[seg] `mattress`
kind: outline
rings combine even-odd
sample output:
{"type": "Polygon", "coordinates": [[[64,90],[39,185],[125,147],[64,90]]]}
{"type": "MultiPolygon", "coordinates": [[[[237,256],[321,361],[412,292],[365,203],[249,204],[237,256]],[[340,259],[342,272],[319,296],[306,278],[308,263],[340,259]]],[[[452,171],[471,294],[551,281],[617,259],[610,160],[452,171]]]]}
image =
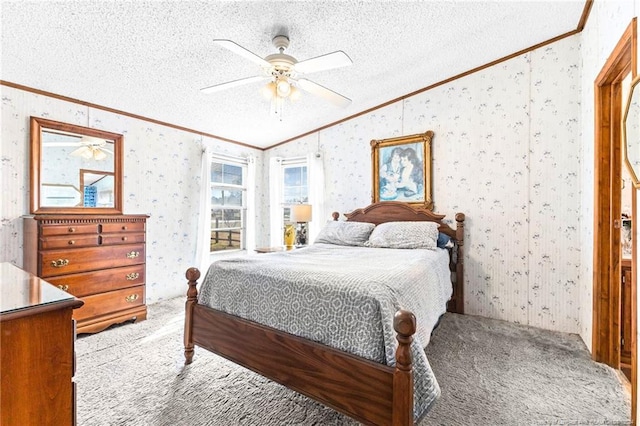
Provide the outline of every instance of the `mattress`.
{"type": "Polygon", "coordinates": [[[397,344],[393,327],[393,314],[400,309],[408,309],[416,315],[417,329],[412,346],[414,370],[414,418],[418,419],[427,412],[441,392],[423,349],[428,344],[431,333],[439,318],[446,310],[446,304],[452,293],[448,251],[443,249],[393,249],[345,246],[317,243],[302,249],[219,260],[211,264],[199,290],[199,303],[256,322],[378,362],[391,366],[395,365],[395,352],[397,344]]]}

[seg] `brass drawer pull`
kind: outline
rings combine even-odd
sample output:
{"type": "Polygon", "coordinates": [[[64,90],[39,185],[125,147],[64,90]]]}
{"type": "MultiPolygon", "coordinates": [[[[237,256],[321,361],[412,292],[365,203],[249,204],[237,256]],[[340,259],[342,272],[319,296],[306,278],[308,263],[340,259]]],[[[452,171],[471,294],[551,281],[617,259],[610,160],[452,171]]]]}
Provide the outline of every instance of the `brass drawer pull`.
{"type": "Polygon", "coordinates": [[[139,256],[139,252],[135,251],[132,251],[128,253],[127,252],[126,257],[130,259],[137,258],[139,256]]]}
{"type": "Polygon", "coordinates": [[[125,297],[126,302],[131,303],[137,300],[138,298],[138,294],[132,294],[125,297]]]}
{"type": "Polygon", "coordinates": [[[68,265],[69,264],[69,260],[67,259],[57,259],[59,260],[55,260],[51,261],[51,266],[56,268],[60,268],[68,265]]]}
{"type": "Polygon", "coordinates": [[[69,245],[73,245],[75,244],[75,240],[69,240],[68,243],[69,245]]]}
{"type": "Polygon", "coordinates": [[[69,227],[68,230],[69,233],[72,233],[76,231],[77,230],[73,227],[69,227]]]}
{"type": "Polygon", "coordinates": [[[67,291],[69,287],[68,285],[58,285],[58,288],[64,291],[67,291]]]}
{"type": "Polygon", "coordinates": [[[126,277],[127,280],[134,280],[138,278],[139,277],[139,273],[135,272],[133,273],[127,274],[126,277]]]}

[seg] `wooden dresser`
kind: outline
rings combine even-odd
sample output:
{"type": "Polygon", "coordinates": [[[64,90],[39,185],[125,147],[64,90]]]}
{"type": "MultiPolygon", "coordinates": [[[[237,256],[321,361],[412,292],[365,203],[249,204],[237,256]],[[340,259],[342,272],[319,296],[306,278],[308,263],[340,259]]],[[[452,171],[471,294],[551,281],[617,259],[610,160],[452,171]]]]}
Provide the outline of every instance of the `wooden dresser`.
{"type": "Polygon", "coordinates": [[[147,313],[145,301],[145,255],[146,215],[34,215],[24,219],[24,269],[42,278],[63,290],[83,300],[84,306],[73,313],[78,333],[98,332],[113,324],[129,320],[144,320],[147,313]]]}
{"type": "Polygon", "coordinates": [[[82,301],[36,277],[8,263],[0,263],[0,366],[0,425],[5,426],[40,426],[49,425],[54,426],[75,424],[75,385],[73,381],[75,366],[74,344],[75,338],[72,311],[82,305],[82,301]]]}

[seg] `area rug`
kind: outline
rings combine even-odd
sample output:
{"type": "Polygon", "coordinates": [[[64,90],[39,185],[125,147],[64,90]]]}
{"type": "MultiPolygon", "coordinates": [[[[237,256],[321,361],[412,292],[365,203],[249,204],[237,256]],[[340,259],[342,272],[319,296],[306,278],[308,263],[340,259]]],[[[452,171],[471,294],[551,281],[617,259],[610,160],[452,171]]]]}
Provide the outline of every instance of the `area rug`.
{"type": "MultiPolygon", "coordinates": [[[[137,323],[116,326],[97,334],[79,336],[76,344],[77,424],[81,426],[103,425],[213,425],[359,425],[355,421],[196,346],[194,364],[184,367],[183,345],[184,297],[149,305],[148,320],[137,323]]],[[[630,401],[615,371],[607,366],[592,361],[586,348],[577,335],[546,331],[501,321],[465,315],[445,314],[426,351],[442,391],[441,396],[419,425],[630,425],[630,401]]]]}

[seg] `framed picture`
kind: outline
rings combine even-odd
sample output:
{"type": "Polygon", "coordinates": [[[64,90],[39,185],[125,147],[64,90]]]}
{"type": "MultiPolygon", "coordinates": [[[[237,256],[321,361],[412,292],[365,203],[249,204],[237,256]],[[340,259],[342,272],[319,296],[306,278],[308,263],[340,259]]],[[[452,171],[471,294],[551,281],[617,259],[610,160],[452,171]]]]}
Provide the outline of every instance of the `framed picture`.
{"type": "Polygon", "coordinates": [[[373,173],[372,202],[396,201],[419,205],[429,209],[433,209],[432,192],[431,161],[431,144],[433,136],[433,131],[428,131],[424,133],[387,139],[371,140],[372,154],[372,167],[373,173]]]}

